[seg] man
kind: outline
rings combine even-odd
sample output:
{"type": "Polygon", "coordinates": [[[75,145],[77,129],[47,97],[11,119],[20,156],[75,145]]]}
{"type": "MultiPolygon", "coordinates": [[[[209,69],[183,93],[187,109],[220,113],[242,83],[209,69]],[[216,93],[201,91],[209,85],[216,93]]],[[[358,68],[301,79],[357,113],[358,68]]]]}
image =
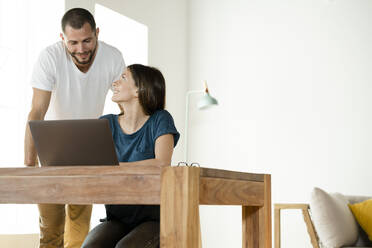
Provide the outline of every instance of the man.
{"type": "MultiPolygon", "coordinates": [[[[62,26],[61,41],[50,46],[42,51],[33,71],[31,82],[33,89],[32,107],[27,120],[60,119],[97,118],[102,114],[107,93],[112,83],[118,80],[125,66],[122,56],[119,50],[98,40],[99,30],[96,26],[93,16],[86,9],[76,8],[66,12],[61,21],[62,26]]],[[[39,204],[40,248],[51,247],[80,248],[89,229],[92,205],[85,205],[39,204]]],[[[25,166],[36,166],[36,152],[28,125],[27,124],[25,136],[25,166]]]]}

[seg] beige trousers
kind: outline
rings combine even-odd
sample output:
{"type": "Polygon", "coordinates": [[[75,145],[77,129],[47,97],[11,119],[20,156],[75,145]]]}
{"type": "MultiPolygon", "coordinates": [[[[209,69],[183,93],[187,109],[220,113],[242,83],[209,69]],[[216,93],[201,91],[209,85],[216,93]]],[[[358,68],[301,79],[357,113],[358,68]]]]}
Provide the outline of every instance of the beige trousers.
{"type": "Polygon", "coordinates": [[[40,215],[39,219],[40,233],[40,248],[80,248],[89,230],[90,224],[90,220],[92,209],[92,205],[75,205],[53,204],[39,204],[38,206],[40,215]]]}

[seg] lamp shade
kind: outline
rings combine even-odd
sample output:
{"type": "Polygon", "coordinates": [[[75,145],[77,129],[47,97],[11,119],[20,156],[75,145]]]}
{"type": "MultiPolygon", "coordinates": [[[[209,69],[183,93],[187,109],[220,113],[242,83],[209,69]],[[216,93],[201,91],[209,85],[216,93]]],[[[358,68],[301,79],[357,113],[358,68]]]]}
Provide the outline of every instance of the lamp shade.
{"type": "Polygon", "coordinates": [[[205,109],[218,104],[217,100],[211,96],[210,96],[209,92],[205,92],[203,97],[198,101],[197,106],[199,110],[205,109]]]}

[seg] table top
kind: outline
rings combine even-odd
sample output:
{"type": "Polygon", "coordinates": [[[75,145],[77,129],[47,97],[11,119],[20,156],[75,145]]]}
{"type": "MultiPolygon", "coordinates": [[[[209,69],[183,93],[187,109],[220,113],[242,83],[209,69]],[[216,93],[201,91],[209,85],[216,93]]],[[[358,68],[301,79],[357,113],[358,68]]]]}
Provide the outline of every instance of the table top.
{"type": "MultiPolygon", "coordinates": [[[[91,204],[95,203],[106,204],[160,204],[161,175],[163,168],[155,166],[51,166],[49,167],[22,167],[0,168],[0,203],[60,203],[91,204]]],[[[243,198],[239,197],[224,200],[223,194],[231,194],[231,191],[236,191],[239,195],[243,195],[251,203],[262,204],[257,199],[253,199],[255,194],[259,195],[263,192],[265,174],[257,174],[198,167],[185,167],[191,169],[200,170],[200,204],[218,204],[241,205],[243,198]]],[[[185,168],[172,165],[171,169],[185,168]]]]}

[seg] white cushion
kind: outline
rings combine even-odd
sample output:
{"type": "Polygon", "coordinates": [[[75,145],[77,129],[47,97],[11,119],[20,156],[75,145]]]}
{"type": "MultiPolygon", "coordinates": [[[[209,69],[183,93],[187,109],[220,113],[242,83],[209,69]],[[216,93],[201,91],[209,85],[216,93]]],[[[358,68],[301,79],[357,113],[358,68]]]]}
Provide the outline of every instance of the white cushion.
{"type": "Polygon", "coordinates": [[[321,243],[327,248],[339,248],[345,246],[351,246],[358,240],[358,225],[353,216],[353,215],[348,206],[348,199],[343,195],[339,193],[334,193],[330,194],[319,188],[314,188],[311,196],[310,205],[310,211],[311,209],[313,223],[321,243]]]}

